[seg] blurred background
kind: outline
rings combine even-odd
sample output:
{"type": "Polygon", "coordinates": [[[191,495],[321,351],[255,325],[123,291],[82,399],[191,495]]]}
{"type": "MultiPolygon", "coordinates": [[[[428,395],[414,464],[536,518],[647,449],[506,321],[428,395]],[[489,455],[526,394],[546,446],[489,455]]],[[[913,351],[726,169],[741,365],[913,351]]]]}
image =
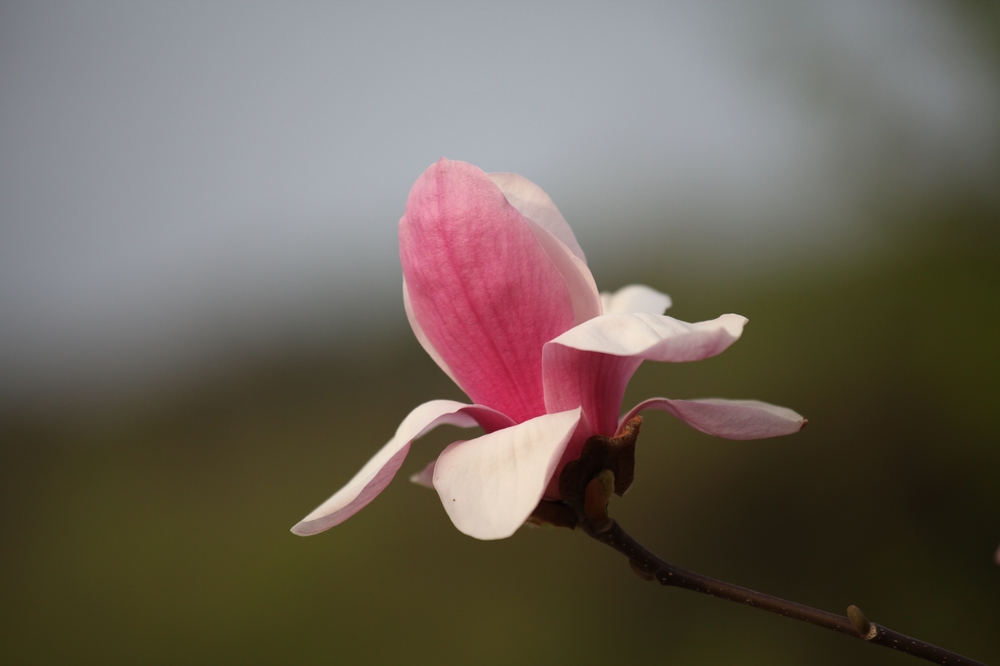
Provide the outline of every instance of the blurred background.
{"type": "Polygon", "coordinates": [[[836,612],[856,603],[877,622],[987,662],[1000,663],[1000,568],[992,562],[1000,536],[1000,16],[995,2],[731,3],[43,3],[0,1],[0,536],[0,661],[13,664],[256,663],[576,663],[905,664],[912,658],[734,604],[641,582],[617,554],[576,532],[525,528],[504,542],[476,542],[452,528],[434,493],[405,481],[465,431],[442,427],[416,444],[394,484],[358,516],[319,537],[297,538],[288,529],[353,475],[415,405],[434,398],[465,398],[418,348],[401,305],[396,226],[413,180],[441,155],[527,176],[547,190],[573,227],[602,289],[643,281],[672,295],[674,316],[692,322],[736,311],[752,321],[741,341],[720,357],[692,365],[644,365],[628,390],[627,406],[649,396],[755,398],[792,407],[809,418],[811,426],[794,437],[755,442],[718,441],[651,412],[639,443],[636,483],[611,511],[640,542],[683,567],[836,612]]]}

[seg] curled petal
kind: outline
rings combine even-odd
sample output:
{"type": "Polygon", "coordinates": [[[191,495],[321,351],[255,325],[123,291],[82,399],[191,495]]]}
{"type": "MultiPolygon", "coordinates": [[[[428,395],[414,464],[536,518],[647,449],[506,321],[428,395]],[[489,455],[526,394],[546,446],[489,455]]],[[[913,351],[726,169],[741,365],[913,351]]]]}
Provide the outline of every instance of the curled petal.
{"type": "Polygon", "coordinates": [[[737,315],[724,315],[714,320],[692,324],[665,316],[639,313],[603,315],[575,327],[545,345],[543,353],[543,376],[546,406],[549,412],[561,411],[581,406],[590,428],[595,434],[610,436],[617,430],[621,403],[627,383],[643,360],[674,362],[696,361],[719,354],[739,338],[746,319],[737,315]]]}
{"type": "Polygon", "coordinates": [[[434,467],[433,483],[451,520],[461,532],[479,539],[500,539],[512,535],[537,506],[580,420],[580,409],[541,416],[469,441],[452,443],[441,453],[434,467]]]}
{"type": "Polygon", "coordinates": [[[628,313],[644,313],[661,315],[672,306],[672,301],[669,296],[644,285],[634,284],[622,288],[615,292],[602,292],[600,296],[603,306],[603,314],[628,313]]]}
{"type": "Polygon", "coordinates": [[[807,420],[793,410],[754,400],[703,399],[697,400],[672,400],[664,398],[654,398],[642,402],[625,415],[621,421],[622,425],[643,410],[654,409],[668,412],[689,426],[707,434],[728,439],[739,440],[760,439],[796,433],[807,424],[807,420]]]}
{"type": "Polygon", "coordinates": [[[390,482],[402,464],[409,450],[411,442],[439,425],[448,424],[464,427],[482,426],[488,433],[514,424],[508,417],[491,409],[478,405],[469,405],[447,400],[435,400],[418,406],[403,420],[392,439],[377,452],[347,484],[292,528],[292,532],[301,536],[309,536],[330,528],[342,522],[359,511],[376,497],[390,482]]]}
{"type": "Polygon", "coordinates": [[[646,360],[673,362],[697,361],[719,354],[739,338],[748,319],[738,315],[728,314],[706,322],[688,323],[667,316],[638,313],[634,314],[610,314],[588,321],[568,331],[551,341],[550,346],[558,345],[568,348],[618,356],[640,356],[646,360]]]}
{"type": "Polygon", "coordinates": [[[529,221],[508,202],[499,188],[479,169],[468,164],[442,160],[429,168],[413,185],[399,229],[401,262],[413,318],[456,382],[476,403],[495,408],[519,422],[545,413],[541,373],[542,345],[572,327],[575,321],[574,300],[563,276],[538,241],[529,221]]]}
{"type": "Polygon", "coordinates": [[[572,230],[549,196],[537,185],[523,176],[511,173],[491,173],[487,175],[500,189],[509,203],[515,207],[523,216],[533,221],[550,232],[557,238],[577,257],[586,264],[586,259],[583,251],[576,239],[572,230]]]}

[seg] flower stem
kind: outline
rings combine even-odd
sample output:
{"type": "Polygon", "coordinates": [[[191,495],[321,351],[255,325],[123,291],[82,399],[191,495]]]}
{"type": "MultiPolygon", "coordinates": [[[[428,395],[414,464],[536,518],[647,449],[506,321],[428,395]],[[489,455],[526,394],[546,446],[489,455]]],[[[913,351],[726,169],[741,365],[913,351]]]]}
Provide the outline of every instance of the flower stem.
{"type": "Polygon", "coordinates": [[[848,609],[849,618],[758,592],[683,569],[663,560],[648,550],[625,532],[616,521],[610,519],[600,530],[585,521],[580,525],[588,535],[625,555],[636,573],[645,579],[725,599],[833,630],[870,643],[890,648],[938,664],[961,666],[986,666],[982,663],[870,622],[855,605],[848,609]]]}

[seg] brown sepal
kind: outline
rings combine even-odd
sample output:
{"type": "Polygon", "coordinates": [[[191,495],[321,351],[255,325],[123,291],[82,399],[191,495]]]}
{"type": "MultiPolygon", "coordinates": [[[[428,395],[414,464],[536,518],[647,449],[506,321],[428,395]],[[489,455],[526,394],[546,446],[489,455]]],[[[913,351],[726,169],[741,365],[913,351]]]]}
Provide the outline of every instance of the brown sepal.
{"type": "Polygon", "coordinates": [[[570,507],[562,502],[541,500],[527,521],[533,525],[540,526],[550,525],[556,527],[566,527],[570,529],[575,529],[579,522],[576,512],[570,507]]]}
{"type": "Polygon", "coordinates": [[[619,435],[615,437],[593,436],[586,441],[578,458],[566,464],[560,476],[559,489],[564,502],[577,510],[578,514],[582,514],[587,484],[603,470],[610,470],[614,476],[614,493],[620,496],[629,488],[634,478],[634,457],[635,443],[641,427],[641,417],[636,416],[626,423],[619,435]]]}

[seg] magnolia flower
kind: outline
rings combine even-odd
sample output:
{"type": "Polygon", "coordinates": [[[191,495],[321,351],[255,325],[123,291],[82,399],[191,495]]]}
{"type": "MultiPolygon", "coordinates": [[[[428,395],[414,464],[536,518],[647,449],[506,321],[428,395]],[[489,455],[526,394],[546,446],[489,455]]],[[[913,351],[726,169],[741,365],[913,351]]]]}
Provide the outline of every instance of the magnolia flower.
{"type": "Polygon", "coordinates": [[[693,325],[662,315],[672,302],[668,296],[636,284],[612,294],[600,294],[571,229],[545,192],[523,177],[510,173],[487,174],[470,164],[442,159],[424,172],[411,189],[399,232],[405,309],[416,338],[445,373],[468,395],[473,404],[438,399],[418,406],[404,419],[393,438],[342,488],[292,529],[298,535],[312,535],[341,523],[367,505],[387,486],[407,456],[412,442],[439,425],[480,426],[486,433],[472,440],[453,442],[414,480],[434,487],[457,529],[479,539],[507,538],[527,519],[542,499],[559,500],[558,477],[566,463],[576,458],[591,435],[614,436],[627,420],[646,408],[666,411],[698,431],[730,439],[755,439],[798,432],[806,421],[792,410],[750,400],[650,398],[619,417],[626,384],[643,361],[695,362],[721,353],[740,337],[746,319],[733,313],[693,325]]]}

